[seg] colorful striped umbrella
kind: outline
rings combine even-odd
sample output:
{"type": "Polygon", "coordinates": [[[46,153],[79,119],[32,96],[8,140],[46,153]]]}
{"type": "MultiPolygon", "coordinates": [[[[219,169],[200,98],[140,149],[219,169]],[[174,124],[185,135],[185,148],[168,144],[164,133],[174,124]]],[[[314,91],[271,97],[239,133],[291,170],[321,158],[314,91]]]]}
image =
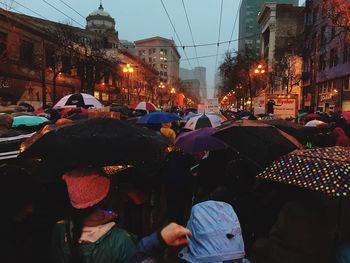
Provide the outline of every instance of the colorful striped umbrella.
{"type": "Polygon", "coordinates": [[[157,106],[150,102],[148,102],[142,101],[144,102],[140,102],[135,104],[130,107],[132,109],[136,110],[153,111],[157,111],[157,106]]]}
{"type": "Polygon", "coordinates": [[[283,156],[278,160],[274,162],[268,168],[258,175],[258,179],[265,179],[283,183],[322,192],[331,196],[348,196],[350,192],[350,147],[333,146],[335,147],[318,148],[303,150],[298,150],[283,156]]]}
{"type": "Polygon", "coordinates": [[[74,106],[79,107],[90,108],[88,107],[102,108],[103,105],[93,96],[89,94],[81,93],[74,93],[76,94],[71,94],[63,97],[55,104],[54,108],[63,108],[67,106],[74,106]]]}
{"type": "Polygon", "coordinates": [[[203,115],[195,116],[189,119],[184,128],[190,130],[194,130],[206,127],[213,127],[215,128],[221,125],[222,121],[222,119],[218,116],[217,115],[201,114],[203,115]]]}

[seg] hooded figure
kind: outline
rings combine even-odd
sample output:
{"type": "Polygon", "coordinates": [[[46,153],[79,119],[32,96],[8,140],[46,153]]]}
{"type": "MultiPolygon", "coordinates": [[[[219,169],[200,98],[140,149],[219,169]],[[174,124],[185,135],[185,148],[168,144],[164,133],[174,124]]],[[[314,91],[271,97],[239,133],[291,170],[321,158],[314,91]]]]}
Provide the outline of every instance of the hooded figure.
{"type": "Polygon", "coordinates": [[[174,143],[176,138],[176,134],[174,130],[172,129],[171,128],[172,124],[170,123],[164,123],[163,122],[162,127],[160,130],[161,134],[167,138],[168,139],[169,139],[172,144],[174,143]]]}
{"type": "Polygon", "coordinates": [[[337,126],[334,130],[334,132],[336,136],[336,142],[335,146],[344,146],[349,147],[350,145],[350,141],[349,139],[342,128],[338,127],[337,126]]]}
{"type": "Polygon", "coordinates": [[[182,259],[192,263],[219,263],[236,260],[241,260],[245,257],[244,246],[240,224],[238,218],[231,205],[225,202],[213,201],[207,201],[198,204],[192,207],[191,215],[187,225],[193,236],[189,238],[189,245],[180,251],[179,256],[182,259]]]}

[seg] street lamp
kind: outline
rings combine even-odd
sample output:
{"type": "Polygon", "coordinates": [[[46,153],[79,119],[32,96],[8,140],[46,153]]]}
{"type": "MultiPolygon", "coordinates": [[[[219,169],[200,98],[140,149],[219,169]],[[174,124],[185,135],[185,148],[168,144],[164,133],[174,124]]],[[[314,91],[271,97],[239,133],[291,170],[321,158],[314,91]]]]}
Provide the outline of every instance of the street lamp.
{"type": "Polygon", "coordinates": [[[170,92],[172,95],[172,103],[174,103],[173,99],[174,101],[174,94],[176,94],[176,89],[175,88],[171,88],[170,92]]]}
{"type": "Polygon", "coordinates": [[[123,67],[123,73],[128,75],[128,79],[127,96],[127,102],[129,106],[130,104],[130,75],[134,72],[134,68],[129,64],[127,64],[126,67],[123,67]]]}

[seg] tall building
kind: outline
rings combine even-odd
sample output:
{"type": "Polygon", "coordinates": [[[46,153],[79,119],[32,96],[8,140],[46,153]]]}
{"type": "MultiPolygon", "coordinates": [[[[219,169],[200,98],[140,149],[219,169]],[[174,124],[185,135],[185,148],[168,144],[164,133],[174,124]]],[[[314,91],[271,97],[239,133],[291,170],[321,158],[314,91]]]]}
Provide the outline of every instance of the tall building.
{"type": "Polygon", "coordinates": [[[182,68],[180,68],[180,78],[182,81],[191,80],[198,80],[200,85],[199,86],[199,94],[201,98],[206,98],[207,96],[207,92],[206,73],[206,68],[204,67],[196,67],[191,70],[182,68]]]}
{"type": "Polygon", "coordinates": [[[181,56],[175,46],[175,42],[172,40],[157,36],[149,38],[135,41],[135,53],[140,57],[143,62],[150,64],[153,68],[159,72],[159,80],[164,83],[167,84],[169,88],[178,86],[179,78],[179,61],[181,56]]]}
{"type": "Polygon", "coordinates": [[[319,4],[321,0],[307,0],[305,8],[305,20],[304,24],[305,38],[305,44],[303,58],[302,108],[306,110],[329,112],[341,110],[346,111],[350,111],[350,42],[347,37],[347,33],[329,23],[329,19],[323,16],[322,11],[316,8],[319,4]]]}
{"type": "Polygon", "coordinates": [[[246,47],[252,50],[256,57],[259,57],[260,53],[260,33],[261,31],[259,26],[257,20],[258,15],[264,3],[268,3],[272,2],[279,3],[292,4],[298,7],[298,0],[273,0],[269,1],[263,0],[242,0],[239,16],[239,38],[238,47],[240,52],[245,52],[246,47]]]}
{"type": "Polygon", "coordinates": [[[303,40],[301,32],[303,32],[304,22],[304,17],[303,8],[287,4],[265,3],[258,17],[258,22],[261,27],[261,58],[267,63],[267,71],[271,73],[268,94],[274,94],[299,93],[299,84],[296,84],[292,87],[289,86],[290,82],[300,83],[301,74],[301,56],[299,55],[301,52],[301,45],[298,44],[303,40]],[[289,81],[285,81],[286,77],[289,81]]]}
{"type": "Polygon", "coordinates": [[[99,40],[98,47],[101,48],[118,48],[119,41],[118,37],[118,33],[115,28],[116,24],[114,18],[110,16],[110,14],[104,10],[102,4],[100,4],[99,8],[88,15],[86,19],[87,24],[86,25],[86,30],[90,31],[90,32],[94,33],[99,40]]]}

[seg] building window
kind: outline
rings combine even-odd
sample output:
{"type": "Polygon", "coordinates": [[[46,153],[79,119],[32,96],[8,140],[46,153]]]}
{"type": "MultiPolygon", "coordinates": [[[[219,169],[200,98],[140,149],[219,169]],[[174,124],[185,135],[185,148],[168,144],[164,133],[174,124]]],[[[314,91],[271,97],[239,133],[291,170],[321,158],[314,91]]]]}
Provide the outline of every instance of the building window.
{"type": "Polygon", "coordinates": [[[317,15],[317,11],[316,9],[313,13],[312,22],[312,24],[315,24],[316,23],[318,14],[317,15]]]}
{"type": "Polygon", "coordinates": [[[350,90],[350,77],[345,77],[343,80],[343,90],[346,91],[350,90]]]}
{"type": "Polygon", "coordinates": [[[153,62],[152,57],[147,58],[149,59],[149,63],[152,63],[153,62]]]}
{"type": "Polygon", "coordinates": [[[337,27],[333,26],[331,28],[331,39],[334,39],[336,34],[336,28],[337,27]]]}
{"type": "Polygon", "coordinates": [[[0,60],[6,58],[7,56],[7,34],[2,32],[0,32],[0,60]]]}
{"type": "Polygon", "coordinates": [[[69,56],[63,56],[62,59],[62,72],[67,74],[71,74],[72,65],[71,61],[71,57],[69,56]]]}
{"type": "Polygon", "coordinates": [[[344,44],[343,53],[343,63],[347,63],[346,62],[350,61],[350,43],[346,43],[344,44]]]}
{"type": "Polygon", "coordinates": [[[338,57],[337,50],[338,49],[334,48],[330,50],[330,54],[329,67],[331,68],[337,66],[338,62],[338,57]]]}
{"type": "Polygon", "coordinates": [[[22,40],[20,46],[20,62],[25,66],[32,66],[34,62],[34,45],[33,43],[28,41],[22,40]]]}
{"type": "Polygon", "coordinates": [[[320,42],[321,40],[321,46],[324,46],[325,45],[327,41],[326,34],[326,26],[323,26],[321,29],[320,38],[321,36],[320,42]]]}
{"type": "Polygon", "coordinates": [[[148,52],[149,55],[153,54],[152,53],[152,49],[149,49],[148,52]]]}
{"type": "Polygon", "coordinates": [[[321,54],[319,57],[319,63],[318,67],[319,65],[318,71],[320,72],[325,70],[326,68],[326,54],[324,53],[325,54],[321,54]]]}

